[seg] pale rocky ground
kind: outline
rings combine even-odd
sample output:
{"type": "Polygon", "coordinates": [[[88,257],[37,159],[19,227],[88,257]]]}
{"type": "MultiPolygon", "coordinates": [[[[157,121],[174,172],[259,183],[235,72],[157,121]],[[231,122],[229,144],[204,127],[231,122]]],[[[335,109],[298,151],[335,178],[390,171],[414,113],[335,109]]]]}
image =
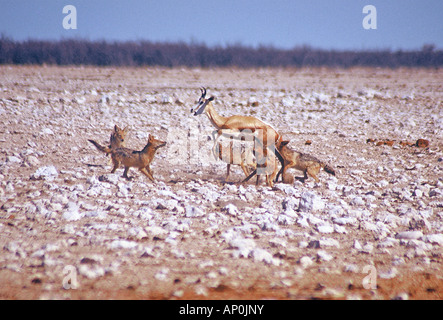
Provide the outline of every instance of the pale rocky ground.
{"type": "Polygon", "coordinates": [[[0,66],[0,299],[278,299],[443,299],[443,71],[430,69],[300,69],[260,69],[256,70],[222,69],[100,68],[20,67],[0,66]],[[273,189],[261,182],[257,187],[253,181],[240,185],[243,175],[240,167],[233,166],[229,183],[224,183],[226,165],[210,156],[212,127],[206,115],[195,117],[189,113],[200,95],[199,86],[205,86],[216,99],[214,106],[223,115],[244,114],[259,117],[276,127],[293,148],[313,155],[335,167],[336,177],[321,171],[319,184],[312,179],[292,184],[277,183],[273,189]],[[132,182],[122,178],[123,168],[112,174],[109,160],[89,143],[88,138],[106,144],[114,124],[130,127],[127,146],[141,150],[150,133],[168,142],[167,146],[159,150],[151,166],[158,182],[154,184],[136,170],[131,168],[132,182]],[[420,138],[429,140],[429,147],[401,146],[400,141],[414,142],[420,138]],[[368,138],[396,140],[393,146],[366,143],[368,138]]]}

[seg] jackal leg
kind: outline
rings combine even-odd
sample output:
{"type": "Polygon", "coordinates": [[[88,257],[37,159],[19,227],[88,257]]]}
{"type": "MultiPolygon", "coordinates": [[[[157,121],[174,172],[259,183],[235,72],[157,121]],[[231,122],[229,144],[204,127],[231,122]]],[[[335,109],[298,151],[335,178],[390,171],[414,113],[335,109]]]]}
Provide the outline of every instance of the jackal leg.
{"type": "Polygon", "coordinates": [[[307,173],[309,174],[310,176],[314,178],[314,179],[317,183],[319,182],[319,178],[317,176],[318,172],[319,174],[320,168],[321,167],[308,167],[307,170],[307,172],[308,173],[305,172],[305,176],[307,179],[307,173]]]}
{"type": "Polygon", "coordinates": [[[227,172],[225,180],[227,181],[230,173],[230,164],[227,164],[227,172]]]}
{"type": "Polygon", "coordinates": [[[245,165],[242,161],[241,166],[241,167],[246,177],[250,176],[249,175],[249,170],[247,166],[248,165],[245,165]]]}
{"type": "Polygon", "coordinates": [[[295,163],[293,161],[289,162],[288,163],[285,159],[284,164],[285,165],[282,165],[276,177],[276,180],[277,182],[280,175],[282,176],[282,182],[284,179],[285,174],[287,170],[287,169],[292,168],[290,167],[295,166],[295,163]]]}
{"type": "Polygon", "coordinates": [[[281,181],[284,183],[288,183],[291,184],[293,183],[293,179],[288,179],[287,175],[287,171],[290,167],[290,164],[286,164],[285,166],[281,168],[277,175],[276,181],[278,181],[278,175],[282,175],[281,181]]]}
{"type": "Polygon", "coordinates": [[[155,182],[155,180],[150,171],[152,170],[148,169],[150,170],[146,169],[149,167],[143,167],[145,168],[140,168],[140,171],[145,175],[153,182],[155,182]]]}
{"type": "Polygon", "coordinates": [[[128,180],[132,180],[133,177],[129,177],[128,174],[128,172],[130,167],[125,167],[125,171],[123,173],[123,178],[126,178],[128,180]]]}
{"type": "Polygon", "coordinates": [[[127,179],[127,180],[131,180],[133,178],[131,177],[130,177],[127,175],[130,167],[126,166],[125,165],[124,174],[123,172],[123,177],[127,179]]]}
{"type": "Polygon", "coordinates": [[[120,162],[117,160],[113,158],[112,157],[112,161],[114,166],[112,170],[111,169],[111,173],[115,173],[115,172],[118,168],[120,166],[120,162]]]}

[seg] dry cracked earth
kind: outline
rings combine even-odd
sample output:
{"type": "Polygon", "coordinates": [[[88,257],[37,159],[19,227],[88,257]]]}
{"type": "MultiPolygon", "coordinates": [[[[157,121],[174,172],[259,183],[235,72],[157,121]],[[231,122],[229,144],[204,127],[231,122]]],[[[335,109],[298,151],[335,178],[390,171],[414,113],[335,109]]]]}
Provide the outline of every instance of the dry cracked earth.
{"type": "MultiPolygon", "coordinates": [[[[199,69],[0,66],[0,299],[443,299],[443,71],[432,69],[199,69]],[[336,177],[321,171],[319,184],[311,178],[304,183],[296,179],[291,184],[279,182],[272,188],[252,180],[242,184],[243,173],[239,166],[232,166],[230,180],[225,182],[226,164],[211,157],[213,127],[206,115],[194,116],[189,112],[199,98],[201,85],[215,98],[214,106],[221,115],[252,115],[271,123],[290,143],[291,147],[319,158],[336,169],[336,177]],[[93,139],[106,145],[115,124],[129,128],[127,146],[141,151],[150,133],[168,143],[157,152],[151,165],[157,182],[153,183],[134,168],[130,170],[131,182],[123,178],[123,167],[112,175],[110,160],[86,140],[93,139]],[[425,144],[415,145],[418,139],[426,139],[425,144]]],[[[301,176],[301,172],[291,169],[290,175],[301,176]]]]}

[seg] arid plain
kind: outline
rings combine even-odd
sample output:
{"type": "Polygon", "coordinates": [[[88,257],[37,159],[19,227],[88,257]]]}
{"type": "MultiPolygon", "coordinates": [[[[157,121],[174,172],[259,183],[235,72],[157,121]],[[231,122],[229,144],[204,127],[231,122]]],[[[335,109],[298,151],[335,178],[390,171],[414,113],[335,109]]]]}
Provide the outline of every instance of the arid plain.
{"type": "MultiPolygon", "coordinates": [[[[0,299],[443,299],[443,71],[434,69],[227,69],[55,67],[49,66],[0,66],[0,299]],[[311,178],[304,183],[296,180],[293,184],[276,183],[274,188],[266,186],[263,177],[258,186],[252,180],[242,185],[243,173],[239,166],[232,166],[229,182],[225,183],[226,165],[211,156],[213,126],[205,115],[194,116],[189,112],[199,98],[202,85],[215,97],[214,107],[222,115],[252,115],[272,124],[294,148],[323,160],[335,169],[336,177],[321,171],[319,184],[311,178]],[[111,160],[89,143],[88,138],[106,145],[115,124],[129,128],[126,146],[141,151],[151,133],[168,144],[158,150],[151,165],[157,182],[153,183],[134,168],[130,169],[131,182],[122,177],[123,167],[111,174],[111,160]],[[420,139],[426,140],[424,145],[415,143],[420,139]]],[[[301,171],[289,170],[294,176],[302,176],[301,171]]]]}

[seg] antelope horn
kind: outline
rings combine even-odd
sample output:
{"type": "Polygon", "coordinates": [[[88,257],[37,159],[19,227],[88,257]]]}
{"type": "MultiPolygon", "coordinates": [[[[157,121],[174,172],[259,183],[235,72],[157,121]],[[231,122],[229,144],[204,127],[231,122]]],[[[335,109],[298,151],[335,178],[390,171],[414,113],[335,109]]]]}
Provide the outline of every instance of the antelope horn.
{"type": "Polygon", "coordinates": [[[206,95],[206,88],[202,87],[200,89],[202,93],[202,94],[203,99],[206,95]]]}

